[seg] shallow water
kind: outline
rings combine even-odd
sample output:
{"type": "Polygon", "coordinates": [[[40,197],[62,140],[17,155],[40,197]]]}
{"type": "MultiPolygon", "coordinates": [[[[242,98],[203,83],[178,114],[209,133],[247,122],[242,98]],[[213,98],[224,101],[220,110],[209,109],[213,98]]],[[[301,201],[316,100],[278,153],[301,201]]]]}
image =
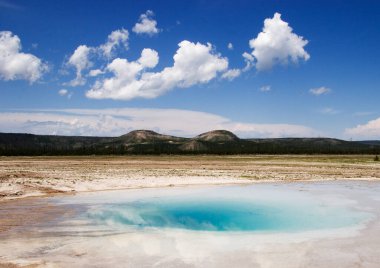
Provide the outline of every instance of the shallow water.
{"type": "Polygon", "coordinates": [[[82,205],[82,213],[75,217],[91,225],[117,229],[124,228],[144,229],[149,228],[172,229],[184,229],[200,231],[222,231],[291,232],[350,227],[368,219],[368,214],[353,209],[341,202],[335,202],[331,205],[325,198],[321,199],[306,192],[300,191],[252,186],[225,186],[221,187],[188,188],[176,189],[144,190],[115,191],[110,193],[98,193],[85,195],[65,201],[82,205]]]}
{"type": "Polygon", "coordinates": [[[28,234],[18,230],[2,238],[0,249],[0,260],[14,261],[22,265],[33,264],[44,267],[222,267],[353,267],[359,265],[366,267],[379,267],[380,259],[379,245],[380,241],[379,201],[380,183],[354,182],[328,182],[322,183],[259,184],[247,186],[211,186],[174,188],[124,190],[87,193],[69,196],[61,196],[39,200],[43,202],[55,203],[58,207],[68,209],[57,219],[28,227],[28,234]]]}

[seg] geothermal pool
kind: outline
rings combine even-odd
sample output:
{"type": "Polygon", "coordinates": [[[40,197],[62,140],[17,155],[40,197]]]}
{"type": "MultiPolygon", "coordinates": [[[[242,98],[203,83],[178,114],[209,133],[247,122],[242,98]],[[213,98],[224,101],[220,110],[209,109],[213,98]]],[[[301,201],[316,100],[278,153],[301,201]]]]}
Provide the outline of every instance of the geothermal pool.
{"type": "Polygon", "coordinates": [[[327,200],[320,199],[305,192],[297,192],[281,189],[277,189],[253,186],[226,186],[222,187],[190,188],[181,189],[149,190],[142,196],[138,196],[139,191],[126,191],[114,192],[110,195],[105,196],[105,194],[84,196],[73,201],[82,205],[85,211],[79,218],[91,224],[111,228],[133,228],[140,231],[147,228],[180,229],[200,231],[240,232],[295,232],[311,230],[351,227],[368,219],[368,214],[348,207],[343,203],[332,203],[327,200]]]}
{"type": "Polygon", "coordinates": [[[16,230],[1,238],[0,259],[23,264],[34,264],[51,267],[229,267],[233,265],[239,267],[354,267],[357,263],[364,267],[379,267],[380,261],[380,212],[380,182],[346,182],[304,183],[269,183],[238,186],[210,186],[176,187],[95,192],[41,199],[41,201],[68,210],[58,217],[16,230]]]}

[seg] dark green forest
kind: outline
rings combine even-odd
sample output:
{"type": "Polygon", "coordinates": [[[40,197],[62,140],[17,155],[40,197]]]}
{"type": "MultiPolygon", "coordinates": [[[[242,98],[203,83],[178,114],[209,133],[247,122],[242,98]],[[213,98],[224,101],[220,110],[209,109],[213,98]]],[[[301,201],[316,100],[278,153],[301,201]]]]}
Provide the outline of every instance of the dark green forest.
{"type": "Polygon", "coordinates": [[[0,133],[0,156],[28,156],[51,155],[118,155],[135,154],[140,155],[149,154],[153,155],[164,154],[217,154],[221,155],[226,154],[380,154],[380,141],[346,141],[337,139],[325,138],[287,138],[265,139],[240,139],[232,133],[224,130],[219,130],[207,132],[192,138],[184,138],[158,134],[156,132],[145,130],[137,130],[119,137],[96,137],[74,136],[38,135],[28,134],[0,133]]]}

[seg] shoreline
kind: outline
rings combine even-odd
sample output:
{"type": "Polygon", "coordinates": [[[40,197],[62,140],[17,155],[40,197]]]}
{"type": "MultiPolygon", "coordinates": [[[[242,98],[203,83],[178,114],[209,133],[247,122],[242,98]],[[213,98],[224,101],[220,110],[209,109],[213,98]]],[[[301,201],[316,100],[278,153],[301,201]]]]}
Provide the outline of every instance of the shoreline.
{"type": "Polygon", "coordinates": [[[58,190],[54,190],[46,192],[36,192],[28,193],[21,195],[16,195],[12,194],[0,197],[0,203],[10,202],[20,200],[39,198],[46,198],[53,197],[74,195],[84,193],[91,193],[113,191],[118,191],[138,189],[152,189],[169,188],[176,187],[174,188],[205,186],[225,186],[240,185],[263,184],[284,184],[299,183],[340,182],[380,182],[380,179],[374,178],[333,178],[319,179],[311,180],[313,179],[303,180],[302,179],[296,180],[270,180],[242,181],[232,182],[227,178],[225,182],[211,182],[207,181],[198,183],[174,184],[169,184],[145,186],[138,185],[126,187],[107,188],[91,190],[72,190],[68,191],[58,190]]]}
{"type": "Polygon", "coordinates": [[[235,155],[231,156],[138,156],[50,157],[0,157],[0,203],[6,200],[24,198],[28,196],[49,196],[53,194],[87,192],[92,191],[126,189],[165,187],[194,185],[242,184],[262,182],[322,181],[347,180],[362,180],[375,181],[380,180],[380,164],[373,161],[372,156],[366,155],[294,155],[235,155]]]}

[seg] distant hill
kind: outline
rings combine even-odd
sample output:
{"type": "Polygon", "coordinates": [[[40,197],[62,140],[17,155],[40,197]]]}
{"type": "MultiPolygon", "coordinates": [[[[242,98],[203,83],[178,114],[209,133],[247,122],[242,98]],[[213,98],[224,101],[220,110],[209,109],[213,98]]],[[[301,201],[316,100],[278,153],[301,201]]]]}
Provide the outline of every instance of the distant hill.
{"type": "Polygon", "coordinates": [[[115,141],[119,141],[127,144],[136,143],[144,143],[165,142],[174,141],[172,142],[184,141],[188,139],[173,136],[165,135],[160,134],[156,132],[148,130],[134,130],[136,131],[131,131],[130,133],[123,135],[118,138],[114,138],[113,140],[115,141]]]}
{"type": "Polygon", "coordinates": [[[148,130],[137,130],[118,137],[101,137],[67,136],[41,135],[6,133],[0,133],[0,155],[89,155],[96,154],[100,155],[115,154],[380,154],[380,141],[346,141],[337,139],[325,138],[287,138],[265,139],[241,139],[231,132],[224,130],[216,130],[204,133],[192,138],[186,138],[164,135],[148,130]]]}
{"type": "Polygon", "coordinates": [[[357,141],[360,143],[370,145],[376,145],[380,146],[380,140],[367,140],[365,141],[357,141]]]}
{"type": "Polygon", "coordinates": [[[236,135],[229,131],[223,130],[213,130],[215,131],[211,131],[204,133],[203,133],[195,137],[194,139],[201,141],[212,142],[236,142],[240,140],[236,135]]]}

